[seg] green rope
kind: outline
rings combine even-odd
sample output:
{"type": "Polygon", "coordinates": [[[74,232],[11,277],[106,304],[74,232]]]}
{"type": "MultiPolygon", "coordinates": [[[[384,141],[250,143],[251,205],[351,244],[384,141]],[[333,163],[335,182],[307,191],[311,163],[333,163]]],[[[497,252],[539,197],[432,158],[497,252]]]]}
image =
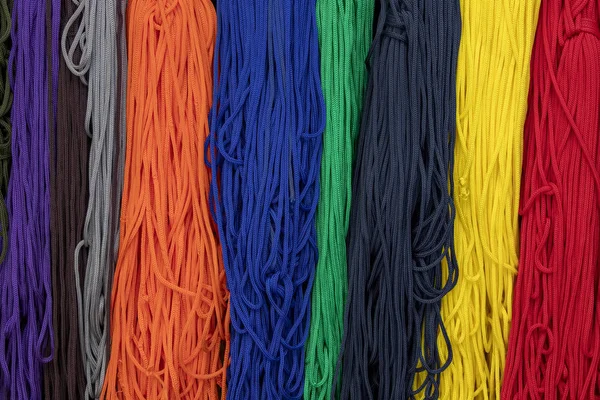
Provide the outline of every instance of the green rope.
{"type": "Polygon", "coordinates": [[[317,0],[317,19],[321,56],[321,81],[327,109],[327,117],[323,140],[323,151],[321,169],[321,190],[317,213],[317,234],[319,255],[312,295],[311,327],[306,349],[304,399],[330,399],[336,364],[342,341],[344,310],[347,286],[346,244],[345,240],[348,227],[351,195],[352,166],[355,140],[358,135],[363,96],[367,74],[365,62],[371,42],[374,0],[317,0]]]}

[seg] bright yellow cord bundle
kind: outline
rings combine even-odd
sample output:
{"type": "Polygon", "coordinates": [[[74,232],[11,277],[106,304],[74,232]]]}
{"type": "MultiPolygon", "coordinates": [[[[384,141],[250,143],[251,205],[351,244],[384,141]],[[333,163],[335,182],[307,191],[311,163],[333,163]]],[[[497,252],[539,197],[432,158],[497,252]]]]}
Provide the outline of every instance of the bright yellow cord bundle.
{"type": "Polygon", "coordinates": [[[531,52],[537,21],[540,0],[460,0],[463,24],[457,71],[457,139],[455,150],[454,182],[456,211],[455,232],[455,246],[460,272],[459,283],[442,301],[442,316],[452,344],[453,360],[448,369],[441,375],[440,398],[456,400],[483,399],[499,399],[511,318],[513,285],[518,263],[518,216],[524,122],[527,108],[531,52]]]}

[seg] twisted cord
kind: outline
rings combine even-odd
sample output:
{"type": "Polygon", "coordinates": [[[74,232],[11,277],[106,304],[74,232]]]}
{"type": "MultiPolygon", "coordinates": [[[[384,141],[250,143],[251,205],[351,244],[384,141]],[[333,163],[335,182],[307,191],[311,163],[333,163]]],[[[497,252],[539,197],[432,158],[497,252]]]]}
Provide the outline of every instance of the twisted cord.
{"type": "Polygon", "coordinates": [[[375,38],[370,49],[370,68],[353,179],[353,197],[348,238],[348,268],[349,284],[345,315],[344,334],[339,364],[342,369],[341,399],[406,399],[420,395],[432,400],[439,396],[439,375],[449,365],[452,356],[440,311],[441,300],[456,283],[458,274],[454,252],[453,233],[454,208],[452,198],[452,176],[455,129],[456,64],[460,34],[460,16],[458,0],[437,0],[415,1],[385,0],[381,2],[375,38]],[[444,337],[444,345],[437,345],[438,332],[444,337]],[[449,357],[442,359],[440,348],[444,348],[449,357]]]}

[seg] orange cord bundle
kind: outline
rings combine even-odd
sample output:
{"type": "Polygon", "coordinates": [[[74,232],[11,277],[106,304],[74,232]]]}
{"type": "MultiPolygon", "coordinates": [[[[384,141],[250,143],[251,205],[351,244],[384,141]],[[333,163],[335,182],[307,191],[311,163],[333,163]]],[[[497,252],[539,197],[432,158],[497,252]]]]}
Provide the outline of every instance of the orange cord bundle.
{"type": "Polygon", "coordinates": [[[212,95],[212,59],[216,29],[216,14],[210,0],[131,0],[128,9],[128,43],[127,150],[121,214],[120,247],[112,295],[111,329],[112,347],[102,398],[111,399],[210,399],[225,398],[225,379],[229,348],[229,323],[228,298],[219,245],[211,222],[208,201],[210,178],[204,162],[204,141],[208,134],[208,116],[212,95]]]}

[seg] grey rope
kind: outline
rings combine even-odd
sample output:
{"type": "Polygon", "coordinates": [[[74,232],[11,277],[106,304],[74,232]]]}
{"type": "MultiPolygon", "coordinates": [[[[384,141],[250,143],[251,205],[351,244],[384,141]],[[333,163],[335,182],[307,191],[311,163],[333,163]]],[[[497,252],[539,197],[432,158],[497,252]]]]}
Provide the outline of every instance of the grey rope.
{"type": "Polygon", "coordinates": [[[119,21],[123,21],[122,15],[124,2],[119,0],[72,0],[78,7],[64,28],[61,43],[63,56],[70,71],[88,85],[88,93],[86,115],[86,130],[91,139],[89,163],[89,199],[82,239],[75,250],[75,276],[77,292],[80,337],[86,380],[85,397],[96,399],[100,397],[109,355],[109,307],[111,283],[118,245],[118,221],[120,192],[123,180],[124,111],[123,79],[119,75],[119,68],[124,68],[124,63],[118,63],[122,55],[117,36],[119,21]],[[79,266],[80,252],[87,247],[87,263],[82,286],[79,266]],[[75,25],[76,29],[72,43],[67,43],[69,33],[75,25]],[[76,59],[77,48],[81,50],[81,56],[76,59]]]}

